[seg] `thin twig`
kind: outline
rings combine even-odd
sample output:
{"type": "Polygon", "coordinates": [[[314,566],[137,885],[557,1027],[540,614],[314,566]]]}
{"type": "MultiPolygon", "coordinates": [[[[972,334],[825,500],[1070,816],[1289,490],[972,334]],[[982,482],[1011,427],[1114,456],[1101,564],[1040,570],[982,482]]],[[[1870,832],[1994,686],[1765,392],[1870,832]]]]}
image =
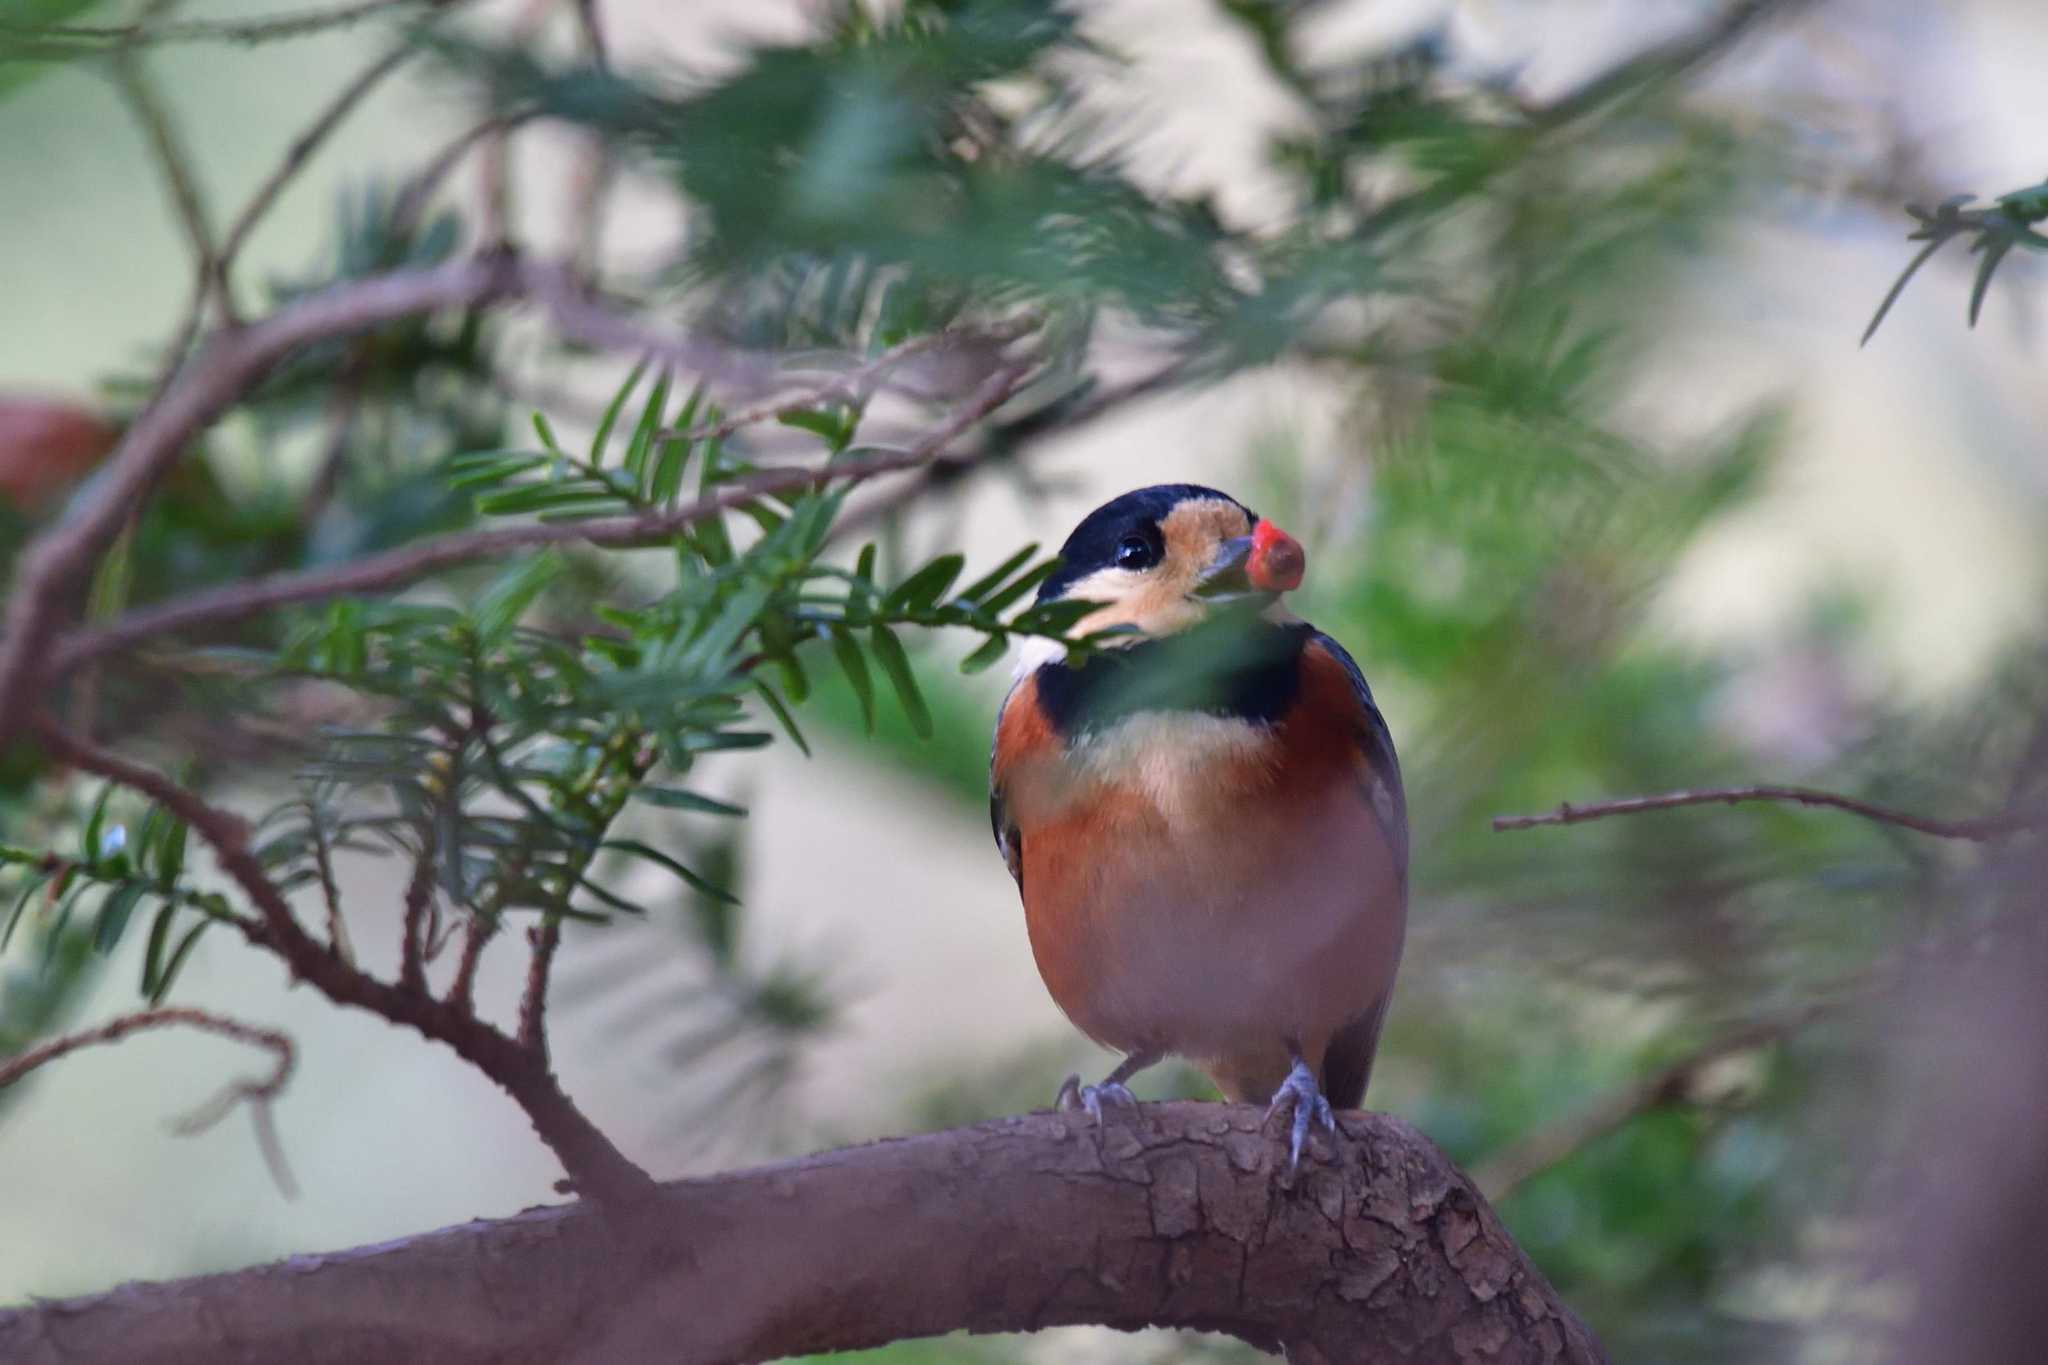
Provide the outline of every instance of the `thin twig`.
{"type": "Polygon", "coordinates": [[[579,522],[532,523],[450,535],[330,567],[277,574],[130,612],[101,629],[75,634],[60,642],[48,667],[53,678],[90,659],[164,633],[243,620],[280,606],[342,596],[392,591],[447,568],[552,545],[580,542],[609,549],[661,545],[690,525],[772,493],[785,493],[840,480],[861,480],[922,465],[1017,391],[1031,367],[1014,363],[998,369],[950,418],[902,453],[856,463],[769,469],[728,485],[719,493],[675,508],[579,522]]]}
{"type": "MultiPolygon", "coordinates": [[[[515,125],[506,123],[486,136],[478,162],[479,196],[478,241],[487,250],[510,249],[513,237],[510,173],[510,133],[515,125]]],[[[556,0],[526,0],[507,27],[503,40],[519,47],[531,42],[556,0]]]]}
{"type": "Polygon", "coordinates": [[[168,190],[172,204],[194,258],[194,266],[200,285],[200,303],[195,317],[203,318],[203,303],[208,282],[214,278],[219,255],[204,198],[198,184],[190,153],[167,105],[163,102],[144,68],[139,54],[124,49],[116,55],[113,65],[115,81],[145,135],[168,190]]]}
{"type": "MultiPolygon", "coordinates": [[[[572,169],[572,184],[569,196],[574,206],[567,258],[579,276],[595,281],[598,277],[603,240],[606,198],[613,180],[615,165],[611,147],[597,130],[586,130],[582,135],[586,152],[572,169]]],[[[573,0],[576,19],[593,67],[602,75],[610,72],[609,54],[596,0],[573,0]]]]}
{"type": "Polygon", "coordinates": [[[0,1062],[0,1089],[6,1088],[40,1067],[86,1047],[116,1043],[136,1032],[174,1026],[190,1027],[274,1052],[277,1062],[268,1077],[235,1081],[212,1100],[172,1124],[174,1132],[190,1135],[212,1126],[239,1103],[250,1105],[259,1144],[273,1178],[287,1199],[296,1197],[296,1189],[277,1138],[270,1106],[281,1092],[295,1067],[296,1049],[286,1034],[190,1007],[164,1007],[124,1015],[96,1027],[56,1037],[0,1062]]]}
{"type": "Polygon", "coordinates": [[[428,912],[435,898],[436,880],[437,843],[430,820],[404,895],[400,984],[408,989],[422,992],[426,990],[425,962],[428,912]]]}
{"type": "Polygon", "coordinates": [[[1472,1179],[1493,1201],[1505,1200],[1520,1186],[1644,1114],[1685,1101],[1701,1073],[1720,1060],[1785,1039],[1825,1013],[1857,997],[1851,993],[1762,1016],[1715,1035],[1687,1053],[1646,1076],[1602,1096],[1589,1105],[1529,1134],[1472,1168],[1472,1179]]]}
{"type": "Polygon", "coordinates": [[[215,336],[128,428],[91,487],[75,500],[71,514],[39,535],[19,556],[0,644],[0,742],[19,731],[46,679],[47,651],[75,584],[106,549],[144,496],[198,433],[232,407],[273,366],[306,345],[361,333],[397,320],[450,307],[473,307],[524,295],[550,309],[561,331],[597,345],[613,345],[744,388],[775,372],[773,359],[694,337],[667,333],[611,312],[579,288],[560,267],[490,255],[420,270],[400,271],[349,283],[294,301],[260,322],[215,336]]]}
{"type": "Polygon", "coordinates": [[[316,801],[308,800],[306,804],[315,855],[316,869],[325,907],[329,947],[334,953],[345,961],[354,962],[354,954],[345,926],[339,889],[333,868],[332,850],[323,821],[323,813],[316,801]]]}
{"type": "MultiPolygon", "coordinates": [[[[1134,379],[1101,388],[1070,409],[1020,418],[1003,436],[1003,455],[1013,458],[1051,435],[1068,433],[1136,402],[1169,391],[1184,381],[1194,372],[1195,358],[1183,354],[1134,379]]],[[[926,497],[942,484],[950,484],[993,463],[976,456],[934,455],[921,475],[849,512],[835,523],[830,538],[837,541],[853,537],[926,497]]]]}
{"type": "Polygon", "coordinates": [[[297,174],[361,101],[381,82],[418,51],[410,43],[398,45],[371,64],[342,89],[311,124],[294,139],[281,163],[266,177],[228,229],[213,260],[213,282],[224,316],[234,317],[230,272],[244,242],[297,174]]]}
{"type": "Polygon", "coordinates": [[[1688,1102],[1701,1074],[1720,1060],[1788,1039],[1824,1017],[1904,986],[1917,969],[1947,960],[1982,956],[2005,933],[2030,931],[2032,920],[1977,923],[1960,932],[1917,943],[1815,990],[1808,1000],[1751,1018],[1716,1033],[1654,1071],[1525,1136],[1479,1164],[1471,1175],[1492,1200],[1505,1199],[1514,1189],[1648,1112],[1688,1102]]]}
{"type": "Polygon", "coordinates": [[[108,26],[0,23],[0,33],[62,43],[137,45],[213,41],[249,44],[300,37],[315,32],[346,27],[391,10],[431,6],[439,0],[359,0],[355,3],[294,13],[282,13],[234,21],[189,21],[170,23],[142,23],[108,26]]]}
{"type": "Polygon", "coordinates": [[[545,1021],[545,1005],[552,963],[560,944],[561,928],[559,916],[549,914],[541,925],[528,929],[528,939],[532,949],[527,980],[521,1003],[517,1036],[520,1044],[545,1059],[547,1052],[545,1021]]]}
{"type": "Polygon", "coordinates": [[[307,981],[336,1003],[362,1009],[443,1043],[501,1087],[524,1110],[539,1137],[551,1148],[579,1189],[615,1208],[636,1208],[654,1186],[650,1178],[626,1158],[573,1104],[543,1061],[513,1038],[438,999],[368,975],[319,943],[297,923],[282,892],[250,850],[248,824],[158,772],[77,737],[41,716],[35,724],[44,747],[59,761],[109,779],[148,796],[198,833],[212,848],[220,868],[258,908],[261,922],[238,916],[233,920],[253,944],[279,955],[296,978],[307,981]]]}
{"type": "Polygon", "coordinates": [[[471,913],[465,924],[462,949],[453,981],[445,998],[451,1007],[473,1014],[475,981],[483,952],[496,932],[496,922],[487,916],[471,913]]]}
{"type": "Polygon", "coordinates": [[[1491,821],[1495,832],[1567,824],[1608,817],[1706,804],[1734,804],[1759,801],[1791,803],[1842,810],[1878,822],[1909,829],[1935,837],[1980,842],[1999,839],[2041,828],[2048,820],[2042,813],[2013,811],[1971,820],[1944,820],[1903,812],[1827,791],[1796,786],[1754,785],[1686,790],[1580,804],[1562,803],[1556,810],[1539,814],[1500,816],[1491,821]]]}
{"type": "Polygon", "coordinates": [[[530,110],[493,116],[471,127],[452,139],[417,171],[398,195],[392,210],[391,235],[400,238],[409,237],[415,229],[434,193],[464,157],[486,138],[505,133],[536,116],[530,110]]]}
{"type": "MultiPolygon", "coordinates": [[[[732,411],[716,420],[684,428],[669,428],[660,433],[663,438],[683,440],[692,443],[723,439],[744,428],[774,421],[815,406],[838,402],[861,401],[870,395],[885,375],[908,360],[959,339],[954,334],[939,332],[914,337],[847,371],[803,388],[798,392],[732,411]]],[[[1013,330],[988,336],[991,341],[1014,340],[1013,330]]]]}

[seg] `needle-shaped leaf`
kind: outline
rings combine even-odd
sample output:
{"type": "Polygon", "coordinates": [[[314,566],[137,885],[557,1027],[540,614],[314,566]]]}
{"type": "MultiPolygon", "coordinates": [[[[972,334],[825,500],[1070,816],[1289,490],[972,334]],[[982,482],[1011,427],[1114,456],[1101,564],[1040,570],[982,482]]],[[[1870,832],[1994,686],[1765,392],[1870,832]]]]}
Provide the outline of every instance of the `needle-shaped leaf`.
{"type": "Polygon", "coordinates": [[[1859,345],[1867,344],[1911,279],[1933,254],[1949,239],[1945,236],[1936,236],[1912,259],[1884,297],[1860,340],[1859,345]]]}
{"type": "Polygon", "coordinates": [[[932,720],[917,684],[906,653],[893,631],[885,624],[877,623],[871,630],[872,645],[876,657],[890,681],[913,731],[921,738],[930,738],[934,731],[932,720]]]}
{"type": "Polygon", "coordinates": [[[1038,550],[1038,544],[1031,543],[1005,560],[996,568],[958,591],[955,596],[962,600],[978,602],[1028,563],[1038,550]]]}
{"type": "Polygon", "coordinates": [[[1000,632],[991,636],[980,646],[961,661],[960,669],[963,674],[975,674],[987,669],[1004,657],[1008,648],[1008,637],[1000,632]]]}
{"type": "Polygon", "coordinates": [[[642,486],[648,461],[654,450],[663,422],[672,381],[670,372],[664,370],[655,383],[630,441],[622,465],[634,488],[642,486]]]}
{"type": "Polygon", "coordinates": [[[865,731],[872,735],[875,722],[873,683],[864,655],[852,634],[843,627],[834,625],[830,632],[830,641],[835,657],[856,697],[860,708],[865,731]]]}
{"type": "Polygon", "coordinates": [[[958,576],[964,566],[964,555],[949,552],[936,558],[901,583],[884,598],[881,611],[888,615],[928,608],[942,596],[958,576]]]}
{"type": "Polygon", "coordinates": [[[169,933],[177,908],[175,903],[167,900],[160,907],[154,917],[148,939],[142,968],[141,993],[145,998],[153,999],[162,976],[164,957],[168,945],[169,933]]]}
{"type": "Polygon", "coordinates": [[[1968,323],[1972,328],[1976,325],[1992,276],[2003,257],[2012,247],[2015,239],[2007,233],[1992,237],[1981,238],[1977,245],[1984,251],[1973,285],[1968,310],[1968,323]]]}
{"type": "Polygon", "coordinates": [[[201,936],[215,922],[210,918],[201,918],[185,932],[163,968],[151,997],[151,1004],[160,1003],[170,990],[176,978],[201,936]]]}
{"type": "Polygon", "coordinates": [[[807,759],[812,756],[811,750],[801,731],[787,707],[771,685],[757,678],[754,684],[755,690],[776,718],[783,730],[807,759]]]}
{"type": "Polygon", "coordinates": [[[51,878],[49,874],[38,871],[29,875],[15,897],[4,931],[0,931],[0,951],[5,951],[29,902],[51,878]]]}
{"type": "Polygon", "coordinates": [[[664,787],[643,786],[633,789],[632,798],[653,805],[697,813],[735,818],[744,817],[747,813],[745,808],[685,789],[664,787]]]}
{"type": "Polygon", "coordinates": [[[127,881],[111,890],[102,901],[95,921],[94,948],[102,954],[110,952],[118,943],[133,915],[134,910],[148,889],[147,885],[139,881],[127,881]]]}
{"type": "Polygon", "coordinates": [[[638,840],[626,839],[604,840],[600,847],[632,855],[660,866],[703,894],[734,904],[738,903],[737,898],[723,888],[717,886],[673,857],[638,840]]]}
{"type": "Polygon", "coordinates": [[[992,613],[999,613],[1034,590],[1059,567],[1061,561],[1056,557],[1043,562],[1021,577],[980,603],[983,608],[992,613]]]}
{"type": "Polygon", "coordinates": [[[614,395],[604,411],[592,438],[589,461],[592,466],[602,467],[607,443],[625,402],[637,386],[650,361],[643,357],[632,369],[624,382],[614,395]]]}

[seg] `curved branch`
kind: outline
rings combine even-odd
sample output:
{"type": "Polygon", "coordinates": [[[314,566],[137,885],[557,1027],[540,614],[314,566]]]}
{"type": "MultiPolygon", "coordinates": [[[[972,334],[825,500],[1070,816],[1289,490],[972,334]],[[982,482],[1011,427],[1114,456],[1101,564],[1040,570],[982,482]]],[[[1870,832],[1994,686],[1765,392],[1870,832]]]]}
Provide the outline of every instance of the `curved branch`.
{"type": "Polygon", "coordinates": [[[1778,802],[1839,809],[1878,822],[1909,829],[1935,837],[1978,842],[1990,841],[2038,829],[2048,822],[2041,813],[2013,811],[1971,820],[1945,820],[1912,814],[1819,789],[1775,784],[1685,790],[1580,804],[1563,803],[1548,813],[1494,817],[1491,825],[1495,832],[1574,823],[1609,817],[1697,805],[1778,802]]]}
{"type": "MultiPolygon", "coordinates": [[[[0,1089],[11,1085],[42,1066],[83,1048],[117,1042],[135,1032],[174,1026],[191,1027],[271,1051],[277,1059],[272,1075],[259,1082],[239,1082],[230,1093],[237,1099],[270,1099],[278,1095],[294,1067],[295,1051],[289,1037],[278,1031],[247,1024],[194,1008],[166,1007],[125,1014],[98,1026],[59,1036],[0,1060],[0,1089]]],[[[210,1115],[214,1105],[209,1105],[204,1112],[210,1115]]]]}
{"type": "Polygon", "coordinates": [[[1515,1245],[1467,1179],[1412,1127],[1384,1115],[1345,1114],[1341,1140],[1314,1139],[1314,1158],[1293,1178],[1255,1107],[1152,1103],[1102,1129],[1082,1115],[1037,1114],[840,1151],[774,1167],[664,1186],[638,1221],[601,1220],[580,1206],[540,1209],[362,1250],[0,1313],[0,1355],[10,1360],[293,1361],[430,1358],[440,1362],[668,1360],[700,1365],[859,1347],[952,1331],[1027,1331],[1054,1325],[1183,1326],[1230,1333],[1303,1362],[1453,1365],[1604,1361],[1600,1346],[1515,1245]]]}
{"type": "Polygon", "coordinates": [[[578,1188],[617,1208],[636,1208],[653,1188],[653,1181],[627,1158],[571,1101],[542,1055],[475,1017],[466,1005],[460,1007],[418,989],[372,977],[301,928],[282,892],[249,848],[247,824],[156,771],[94,745],[48,723],[40,723],[37,734],[56,759],[149,796],[211,845],[221,869],[257,907],[261,921],[237,920],[249,942],[280,957],[295,979],[308,982],[335,1003],[365,1010],[447,1046],[500,1087],[521,1107],[539,1137],[554,1153],[578,1188]]]}
{"type": "Polygon", "coordinates": [[[1001,366],[950,418],[906,451],[867,460],[830,465],[774,468],[728,483],[718,493],[674,508],[584,521],[526,523],[455,533],[327,567],[279,573],[129,612],[100,628],[69,635],[53,650],[49,670],[54,678],[87,661],[154,636],[195,627],[244,620],[280,606],[397,589],[445,569],[551,545],[573,543],[612,548],[661,545],[688,526],[771,493],[787,493],[837,480],[857,481],[926,464],[934,454],[1015,393],[1031,370],[1026,364],[1001,366]]]}
{"type": "Polygon", "coordinates": [[[280,1192],[290,1199],[297,1193],[278,1140],[270,1106],[283,1089],[296,1064],[296,1049],[287,1034],[190,1007],[161,1007],[120,1016],[100,1025],[53,1038],[0,1061],[0,1089],[5,1089],[41,1067],[84,1048],[115,1043],[136,1032],[169,1027],[190,1027],[272,1052],[275,1062],[267,1077],[235,1080],[209,1101],[173,1123],[173,1131],[190,1135],[211,1127],[239,1103],[249,1104],[261,1153],[280,1192]]]}
{"type": "Polygon", "coordinates": [[[248,45],[297,37],[350,26],[388,11],[429,7],[431,0],[358,0],[333,7],[259,16],[233,21],[143,22],[112,26],[0,23],[0,35],[18,35],[61,43],[138,45],[164,43],[219,41],[248,45]]]}
{"type": "Polygon", "coordinates": [[[19,557],[0,647],[0,742],[16,734],[46,680],[46,654],[74,588],[131,517],[134,508],[194,439],[284,358],[313,343],[355,335],[394,321],[447,308],[474,307],[523,295],[545,306],[562,334],[593,345],[639,351],[681,368],[743,384],[774,373],[774,361],[702,339],[663,332],[611,311],[558,267],[527,262],[499,253],[427,269],[395,272],[346,284],[296,301],[257,323],[219,334],[182,369],[129,427],[99,476],[66,520],[39,536],[19,557]]]}

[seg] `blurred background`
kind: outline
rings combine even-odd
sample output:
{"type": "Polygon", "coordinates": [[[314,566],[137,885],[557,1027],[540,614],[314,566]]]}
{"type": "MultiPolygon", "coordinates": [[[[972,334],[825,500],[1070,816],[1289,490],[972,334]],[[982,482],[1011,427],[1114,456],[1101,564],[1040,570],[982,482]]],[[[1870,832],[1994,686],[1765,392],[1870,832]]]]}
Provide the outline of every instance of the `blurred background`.
{"type": "MultiPolygon", "coordinates": [[[[1707,0],[1358,0],[1298,6],[1107,0],[1071,6],[1081,38],[1062,109],[1140,185],[1268,245],[1345,215],[1384,144],[1452,187],[1329,309],[1241,347],[1200,381],[1127,402],[875,523],[895,563],[958,547],[974,573],[1128,487],[1169,479],[1219,484],[1295,534],[1310,556],[1297,608],[1358,656],[1396,733],[1415,823],[1412,934],[1369,1105],[1409,1118],[1482,1181],[1517,1238],[1621,1360],[1869,1360],[1909,1314],[1907,1207],[1934,1177],[1920,1125],[1935,1104],[1965,1114],[2042,1036],[1945,1007],[1978,994],[1956,958],[2002,958],[2039,888],[2019,845],[1937,840],[1830,811],[1728,805],[1495,834],[1490,817],[1608,796],[1755,781],[1826,786],[1941,819],[1990,815],[2035,792],[2048,698],[2048,473],[2039,258],[2015,250],[1966,320],[1978,254],[1937,252],[1865,346],[1858,339],[1913,253],[1904,205],[2034,184],[2048,152],[2048,12],[2026,0],[1812,0],[1639,72],[1630,59],[1722,26],[1730,8],[1707,0]],[[1542,119],[1620,69],[1632,83],[1598,118],[1542,119]]],[[[556,1054],[565,1085],[632,1157],[668,1177],[1046,1105],[1063,1075],[1107,1067],[1045,998],[985,816],[987,738],[1008,669],[961,678],[943,649],[917,655],[937,733],[921,741],[888,708],[869,737],[852,693],[821,684],[805,708],[813,754],[782,745],[707,769],[753,816],[737,827],[659,811],[638,833],[716,867],[746,906],[727,931],[647,877],[645,918],[571,931],[560,966],[556,1054]]],[[[302,1062],[278,1118],[299,1194],[281,1197],[240,1121],[188,1138],[165,1129],[247,1061],[225,1044],[157,1036],[70,1059],[0,1100],[0,1303],[358,1244],[550,1201],[555,1167],[508,1100],[440,1048],[286,986],[278,966],[219,935],[198,946],[177,993],[291,1032],[302,1062]]],[[[148,146],[112,81],[0,53],[0,393],[117,423],[184,305],[191,273],[148,146]]],[[[375,19],[261,46],[195,41],[151,48],[148,69],[206,191],[239,202],[322,105],[389,42],[375,19]]],[[[457,54],[394,75],[285,192],[245,257],[279,292],[326,276],[379,195],[476,118],[477,85],[519,78],[457,54]]],[[[667,268],[705,229],[653,156],[594,168],[585,132],[555,121],[512,141],[505,209],[522,237],[620,276],[667,268]],[[594,177],[608,185],[598,231],[578,214],[594,177]]],[[[360,424],[342,439],[382,476],[348,484],[290,554],[315,561],[400,537],[432,498],[390,453],[489,447],[539,405],[566,431],[588,430],[619,369],[507,365],[488,403],[360,424]]],[[[763,45],[811,43],[838,11],[779,0],[601,0],[613,63],[656,80],[715,82],[746,71],[763,45]]],[[[326,430],[238,417],[180,488],[222,559],[280,537],[273,483],[316,470],[326,430]]],[[[5,953],[0,1044],[132,1007],[140,941],[101,957],[22,934],[5,953]]],[[[1184,1360],[1250,1357],[1211,1338],[1072,1332],[891,1347],[885,1361],[1184,1360]]],[[[574,51],[569,5],[466,6],[467,40],[530,32],[541,51],[574,51]]],[[[366,858],[341,868],[368,941],[395,913],[404,869],[366,858]]],[[[1105,321],[1090,356],[1111,379],[1142,373],[1147,318],[1105,321]]],[[[76,819],[15,792],[0,809],[17,844],[76,819]]],[[[10,545],[63,496],[8,475],[10,545]]],[[[126,22],[116,8],[11,0],[24,21],[126,22]]],[[[465,165],[445,197],[472,224],[490,197],[487,168],[465,165]]],[[[481,996],[508,1011],[521,965],[508,953],[486,965],[481,996]]],[[[215,774],[256,808],[274,778],[254,759],[215,774]]],[[[1137,1084],[1140,1097],[1203,1093],[1199,1076],[1165,1067],[1137,1084]]],[[[272,10],[194,1],[177,18],[228,21],[272,10]]],[[[603,124],[599,97],[555,115],[603,124]]]]}

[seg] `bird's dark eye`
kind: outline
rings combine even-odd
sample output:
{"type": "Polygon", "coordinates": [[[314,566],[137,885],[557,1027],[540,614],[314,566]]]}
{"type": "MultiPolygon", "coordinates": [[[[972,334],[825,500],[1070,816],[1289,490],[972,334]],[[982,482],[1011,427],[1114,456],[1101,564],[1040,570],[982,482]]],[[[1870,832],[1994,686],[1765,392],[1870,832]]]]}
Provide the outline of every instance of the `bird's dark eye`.
{"type": "Polygon", "coordinates": [[[1116,547],[1114,562],[1117,567],[1129,570],[1142,570],[1150,567],[1157,561],[1158,553],[1152,542],[1142,535],[1133,534],[1123,538],[1116,547]]]}
{"type": "Polygon", "coordinates": [[[1145,536],[1124,536],[1116,545],[1116,568],[1121,569],[1149,569],[1159,562],[1159,552],[1145,536]]]}

